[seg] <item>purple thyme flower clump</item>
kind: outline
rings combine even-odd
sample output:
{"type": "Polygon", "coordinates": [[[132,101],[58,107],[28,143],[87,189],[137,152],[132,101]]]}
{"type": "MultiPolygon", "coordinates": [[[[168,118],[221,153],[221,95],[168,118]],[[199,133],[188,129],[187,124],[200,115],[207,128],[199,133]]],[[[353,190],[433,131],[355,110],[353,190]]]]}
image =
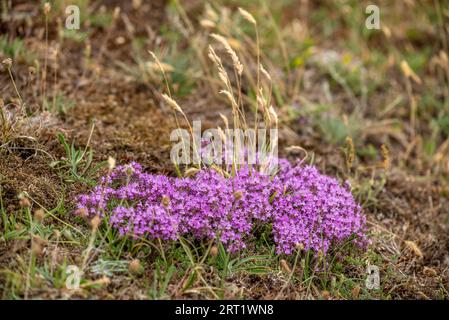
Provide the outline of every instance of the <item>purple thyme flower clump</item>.
{"type": "Polygon", "coordinates": [[[365,233],[365,219],[361,212],[361,207],[356,203],[347,186],[341,186],[337,180],[321,174],[314,166],[291,165],[286,159],[279,159],[279,170],[276,176],[269,176],[244,165],[230,177],[225,177],[212,168],[200,170],[193,178],[176,178],[145,173],[140,165],[136,163],[117,167],[108,175],[102,179],[89,195],[82,195],[77,198],[79,209],[84,209],[89,216],[99,215],[108,218],[112,226],[117,229],[121,235],[130,235],[134,237],[149,237],[150,239],[175,240],[182,236],[192,236],[198,239],[220,239],[227,247],[229,251],[234,252],[245,248],[255,226],[267,224],[271,224],[274,239],[278,253],[291,254],[298,245],[305,248],[326,253],[331,246],[351,239],[356,245],[364,245],[367,241],[365,233]]]}
{"type": "Polygon", "coordinates": [[[320,174],[314,166],[295,166],[279,175],[280,183],[283,187],[283,192],[276,196],[274,203],[273,230],[278,252],[291,253],[296,245],[302,245],[305,249],[326,252],[332,243],[338,243],[356,235],[354,242],[361,245],[366,241],[364,233],[365,218],[361,213],[361,207],[354,200],[349,190],[342,187],[336,179],[320,174]]]}

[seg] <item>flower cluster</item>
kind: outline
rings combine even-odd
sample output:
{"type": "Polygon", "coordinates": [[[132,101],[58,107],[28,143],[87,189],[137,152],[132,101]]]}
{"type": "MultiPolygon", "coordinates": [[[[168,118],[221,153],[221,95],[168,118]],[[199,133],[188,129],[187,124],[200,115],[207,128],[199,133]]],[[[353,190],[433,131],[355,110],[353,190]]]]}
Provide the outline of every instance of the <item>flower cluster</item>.
{"type": "Polygon", "coordinates": [[[200,239],[213,239],[218,237],[230,251],[238,251],[245,247],[256,225],[271,224],[278,253],[291,254],[298,245],[308,249],[325,253],[331,245],[350,239],[360,246],[366,243],[365,228],[365,220],[360,207],[354,200],[348,188],[341,186],[337,180],[323,175],[313,166],[292,165],[284,159],[279,159],[280,170],[276,176],[270,177],[246,166],[241,167],[232,177],[224,177],[214,169],[203,169],[192,178],[176,178],[145,173],[139,164],[133,163],[115,168],[108,176],[104,177],[89,195],[78,196],[78,208],[89,215],[107,217],[113,227],[117,228],[122,235],[128,234],[137,237],[148,237],[152,239],[175,240],[180,236],[190,235],[200,239]]]}

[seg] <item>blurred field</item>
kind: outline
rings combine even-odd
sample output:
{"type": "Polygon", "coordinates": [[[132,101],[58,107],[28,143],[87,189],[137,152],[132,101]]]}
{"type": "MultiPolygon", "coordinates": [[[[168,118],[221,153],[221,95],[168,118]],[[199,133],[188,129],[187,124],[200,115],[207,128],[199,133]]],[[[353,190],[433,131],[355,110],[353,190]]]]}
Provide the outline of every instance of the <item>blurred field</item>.
{"type": "MultiPolygon", "coordinates": [[[[374,1],[381,11],[381,30],[368,30],[365,25],[367,1],[253,0],[249,1],[149,0],[134,1],[104,0],[51,1],[51,10],[45,15],[43,1],[1,0],[0,39],[0,94],[2,111],[0,121],[0,292],[2,299],[77,298],[112,299],[167,299],[176,298],[217,299],[449,299],[449,5],[443,0],[374,1]],[[307,256],[299,258],[278,256],[261,240],[239,256],[203,257],[204,248],[197,244],[161,244],[163,256],[150,245],[115,237],[105,230],[93,241],[89,223],[73,215],[74,195],[89,191],[104,171],[105,160],[112,156],[119,164],[137,160],[150,172],[174,175],[176,171],[170,161],[170,132],[177,127],[160,94],[166,90],[159,68],[148,52],[153,51],[163,64],[172,94],[191,119],[201,119],[207,128],[223,124],[219,113],[232,117],[225,98],[219,94],[220,82],[207,55],[209,43],[221,48],[210,34],[224,35],[245,66],[242,89],[249,110],[256,105],[257,43],[259,38],[261,63],[271,76],[273,99],[280,121],[280,155],[291,157],[285,149],[294,144],[307,150],[307,160],[325,173],[351,182],[353,193],[367,216],[372,243],[366,251],[344,248],[331,254],[328,271],[314,271],[307,256]],[[79,290],[66,290],[66,266],[79,264],[84,256],[89,256],[89,265],[79,290]],[[65,7],[70,4],[78,4],[81,14],[81,30],[68,30],[65,26],[65,7]],[[377,265],[380,270],[380,289],[370,290],[365,287],[367,265],[377,265]],[[238,7],[245,8],[257,21],[258,33],[238,12],[238,7]],[[32,214],[38,209],[44,210],[45,219],[37,224],[32,214]],[[25,193],[32,207],[25,206],[18,196],[25,193]],[[139,258],[139,273],[129,262],[139,258]]],[[[232,69],[232,61],[223,60],[225,67],[232,69]]]]}

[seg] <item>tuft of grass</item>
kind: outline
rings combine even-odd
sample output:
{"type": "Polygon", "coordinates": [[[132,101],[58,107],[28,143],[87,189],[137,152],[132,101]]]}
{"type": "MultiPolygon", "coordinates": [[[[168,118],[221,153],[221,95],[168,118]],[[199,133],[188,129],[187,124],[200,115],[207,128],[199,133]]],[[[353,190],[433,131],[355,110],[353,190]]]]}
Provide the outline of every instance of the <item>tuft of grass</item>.
{"type": "Polygon", "coordinates": [[[53,162],[49,165],[59,171],[67,183],[82,182],[87,183],[94,186],[95,182],[94,177],[97,172],[106,165],[106,162],[101,162],[95,165],[93,163],[93,149],[89,146],[94,127],[93,125],[85,148],[76,148],[74,142],[70,144],[68,143],[64,134],[60,133],[57,134],[58,139],[65,151],[66,157],[60,159],[53,162]]]}
{"type": "Polygon", "coordinates": [[[69,111],[75,107],[75,101],[66,97],[63,93],[59,92],[57,92],[55,98],[54,96],[51,100],[45,99],[43,105],[45,110],[50,111],[48,112],[64,115],[69,111]]]}

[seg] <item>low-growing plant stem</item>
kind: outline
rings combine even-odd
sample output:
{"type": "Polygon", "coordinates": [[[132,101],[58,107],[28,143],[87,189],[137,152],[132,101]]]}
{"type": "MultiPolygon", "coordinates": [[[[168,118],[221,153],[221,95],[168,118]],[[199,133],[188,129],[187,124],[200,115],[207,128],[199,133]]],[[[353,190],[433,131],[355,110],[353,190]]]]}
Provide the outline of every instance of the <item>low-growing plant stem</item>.
{"type": "MultiPolygon", "coordinates": [[[[23,102],[22,98],[17,87],[12,73],[11,68],[8,68],[8,72],[12,82],[13,86],[18,97],[20,102],[21,107],[23,103],[23,102]]],[[[2,113],[3,115],[3,112],[2,113]]]]}
{"type": "Polygon", "coordinates": [[[90,253],[92,250],[94,246],[94,242],[96,238],[97,229],[95,227],[92,231],[89,241],[88,247],[87,248],[84,254],[81,270],[84,271],[88,261],[90,253]]]}
{"type": "MultiPolygon", "coordinates": [[[[30,249],[30,253],[29,260],[26,277],[26,282],[25,286],[24,299],[26,300],[28,299],[28,295],[31,279],[30,281],[31,275],[32,267],[34,263],[34,253],[32,249],[30,249]]],[[[31,247],[32,247],[34,239],[33,240],[34,230],[34,222],[29,208],[28,206],[25,210],[27,211],[28,218],[30,223],[30,233],[29,231],[31,242],[31,247]]]]}
{"type": "Polygon", "coordinates": [[[84,235],[80,230],[68,223],[59,218],[34,199],[27,193],[25,193],[27,198],[28,198],[35,203],[47,213],[45,214],[47,214],[56,220],[60,222],[68,227],[72,229],[81,235],[84,236],[84,235]]]}
{"type": "Polygon", "coordinates": [[[45,49],[44,68],[42,78],[43,83],[42,84],[42,94],[43,98],[42,107],[43,109],[46,101],[46,83],[47,75],[48,55],[48,14],[45,14],[45,49]]]}
{"type": "Polygon", "coordinates": [[[301,251],[300,249],[297,249],[297,253],[296,254],[294,263],[288,279],[277,295],[276,294],[275,300],[278,300],[283,292],[287,287],[290,283],[293,277],[301,251]]]}

